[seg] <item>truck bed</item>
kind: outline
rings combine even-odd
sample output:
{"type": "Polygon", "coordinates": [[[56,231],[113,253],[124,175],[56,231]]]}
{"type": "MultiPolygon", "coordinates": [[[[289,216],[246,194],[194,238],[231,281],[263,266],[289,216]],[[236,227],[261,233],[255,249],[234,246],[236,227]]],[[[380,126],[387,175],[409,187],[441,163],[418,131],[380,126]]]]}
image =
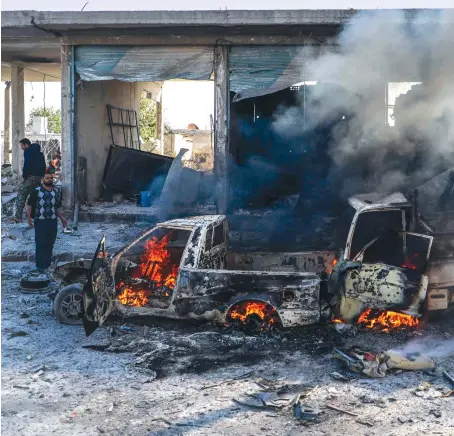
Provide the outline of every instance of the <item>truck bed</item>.
{"type": "Polygon", "coordinates": [[[330,274],[333,266],[338,257],[337,253],[330,251],[315,251],[311,252],[245,252],[241,253],[235,252],[227,252],[227,270],[244,271],[290,272],[301,272],[314,273],[319,275],[323,273],[330,274]]]}

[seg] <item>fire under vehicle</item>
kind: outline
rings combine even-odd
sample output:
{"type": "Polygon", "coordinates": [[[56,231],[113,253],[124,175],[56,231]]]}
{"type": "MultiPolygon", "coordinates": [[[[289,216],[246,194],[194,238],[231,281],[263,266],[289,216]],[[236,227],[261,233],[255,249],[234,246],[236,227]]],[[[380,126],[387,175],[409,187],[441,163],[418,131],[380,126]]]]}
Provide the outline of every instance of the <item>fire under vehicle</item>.
{"type": "Polygon", "coordinates": [[[239,323],[258,329],[274,327],[286,328],[314,324],[335,319],[344,322],[367,321],[368,314],[391,310],[417,323],[417,318],[427,311],[447,309],[454,301],[454,235],[437,233],[416,212],[416,208],[403,194],[395,193],[387,196],[370,194],[350,198],[348,211],[341,221],[339,235],[344,242],[337,251],[291,252],[254,252],[236,253],[228,251],[228,227],[226,217],[220,215],[177,219],[161,223],[147,231],[108,259],[103,237],[92,260],[81,260],[58,266],[53,277],[61,283],[62,289],[55,298],[54,308],[58,321],[65,323],[77,323],[82,316],[87,335],[104,323],[114,309],[125,316],[146,316],[213,321],[219,323],[239,323]]]}

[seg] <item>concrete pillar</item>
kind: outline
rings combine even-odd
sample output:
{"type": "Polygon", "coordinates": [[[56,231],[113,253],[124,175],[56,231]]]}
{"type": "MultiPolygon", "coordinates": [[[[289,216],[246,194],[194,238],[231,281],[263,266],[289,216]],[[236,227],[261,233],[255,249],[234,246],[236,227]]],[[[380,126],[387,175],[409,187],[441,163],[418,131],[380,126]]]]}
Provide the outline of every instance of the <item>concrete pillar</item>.
{"type": "Polygon", "coordinates": [[[5,82],[4,99],[4,139],[3,160],[3,164],[10,163],[10,157],[9,155],[11,146],[10,129],[10,116],[11,118],[10,109],[10,95],[11,81],[5,82]]]}
{"type": "Polygon", "coordinates": [[[214,112],[214,171],[217,182],[217,190],[216,197],[218,209],[218,213],[224,214],[227,212],[228,192],[228,181],[227,177],[228,173],[229,136],[230,103],[228,62],[229,46],[216,46],[214,54],[214,82],[215,86],[214,95],[215,99],[214,112]]]}
{"type": "Polygon", "coordinates": [[[11,65],[11,78],[12,122],[12,168],[14,176],[20,180],[23,163],[23,153],[19,146],[19,142],[25,135],[25,124],[24,101],[24,68],[15,65],[11,65]]]}
{"type": "Polygon", "coordinates": [[[160,142],[160,144],[156,152],[162,155],[164,154],[164,129],[163,112],[162,107],[163,109],[162,100],[162,90],[161,92],[161,100],[158,102],[156,102],[156,137],[160,142]]]}
{"type": "Polygon", "coordinates": [[[74,205],[75,187],[74,169],[75,165],[74,140],[73,123],[73,110],[72,63],[72,47],[67,45],[62,45],[61,48],[61,152],[62,156],[61,165],[61,176],[63,192],[63,205],[64,209],[69,209],[74,205]]]}

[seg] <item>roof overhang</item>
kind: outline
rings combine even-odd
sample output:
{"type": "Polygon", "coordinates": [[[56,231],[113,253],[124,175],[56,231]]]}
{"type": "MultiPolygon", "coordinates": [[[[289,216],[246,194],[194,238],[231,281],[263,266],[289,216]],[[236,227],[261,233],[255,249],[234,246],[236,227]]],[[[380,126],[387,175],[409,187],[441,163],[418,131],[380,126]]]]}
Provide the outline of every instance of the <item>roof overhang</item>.
{"type": "MultiPolygon", "coordinates": [[[[61,68],[59,63],[31,63],[17,62],[16,65],[24,67],[24,82],[61,82],[61,68]]],[[[11,66],[7,64],[2,63],[1,68],[1,81],[11,81],[11,66]]]]}
{"type": "MultiPolygon", "coordinates": [[[[207,11],[64,11],[2,11],[1,16],[2,42],[2,62],[10,63],[15,62],[60,63],[60,44],[84,44],[165,45],[206,45],[223,44],[246,45],[290,45],[331,43],[343,27],[354,22],[358,15],[364,13],[384,16],[391,21],[399,18],[396,10],[241,10],[207,11]]],[[[450,10],[420,10],[403,10],[405,18],[411,20],[424,14],[424,22],[430,25],[442,19],[454,23],[454,13],[450,10]]]]}

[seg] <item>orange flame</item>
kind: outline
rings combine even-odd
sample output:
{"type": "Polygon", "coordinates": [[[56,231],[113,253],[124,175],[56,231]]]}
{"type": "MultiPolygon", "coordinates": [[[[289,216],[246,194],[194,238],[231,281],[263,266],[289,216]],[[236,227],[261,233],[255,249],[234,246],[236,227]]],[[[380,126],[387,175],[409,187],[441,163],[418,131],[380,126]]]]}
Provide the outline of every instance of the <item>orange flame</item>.
{"type": "Polygon", "coordinates": [[[148,289],[148,285],[145,285],[145,289],[135,289],[127,285],[123,282],[118,283],[117,288],[120,293],[117,298],[120,303],[130,306],[136,306],[140,307],[148,304],[148,298],[158,288],[159,297],[171,297],[171,291],[175,286],[179,268],[175,265],[171,264],[170,254],[167,248],[169,240],[170,234],[160,239],[153,237],[145,242],[145,253],[140,257],[141,263],[137,269],[131,274],[133,278],[144,279],[148,280],[150,288],[148,289]]]}
{"type": "Polygon", "coordinates": [[[148,303],[148,299],[145,291],[141,290],[135,291],[128,287],[124,287],[120,295],[117,297],[119,302],[125,305],[141,307],[146,305],[148,303]]]}
{"type": "Polygon", "coordinates": [[[405,259],[404,263],[402,265],[403,268],[408,268],[414,270],[418,269],[417,268],[417,267],[413,262],[418,256],[419,258],[420,253],[416,253],[411,256],[407,256],[405,259]]]}
{"type": "Polygon", "coordinates": [[[140,271],[143,278],[147,278],[156,283],[156,286],[160,287],[165,286],[172,290],[175,286],[176,280],[178,273],[178,265],[172,265],[170,273],[165,275],[164,270],[170,266],[170,254],[167,248],[170,235],[166,235],[160,241],[156,236],[147,241],[145,245],[145,254],[141,257],[142,263],[140,267],[140,271]]]}
{"type": "Polygon", "coordinates": [[[334,318],[330,321],[333,323],[340,323],[344,324],[344,321],[342,319],[338,318],[334,318]]]}
{"type": "Polygon", "coordinates": [[[386,332],[397,329],[416,328],[419,324],[419,320],[416,318],[409,315],[390,311],[383,311],[375,316],[371,309],[368,309],[362,313],[358,319],[357,324],[358,324],[369,329],[377,329],[386,332]]]}
{"type": "Polygon", "coordinates": [[[254,301],[248,301],[237,304],[230,312],[229,315],[232,320],[238,320],[245,324],[248,317],[252,315],[257,315],[261,321],[266,322],[270,324],[274,323],[274,318],[276,314],[276,310],[268,304],[264,302],[254,301]]]}

